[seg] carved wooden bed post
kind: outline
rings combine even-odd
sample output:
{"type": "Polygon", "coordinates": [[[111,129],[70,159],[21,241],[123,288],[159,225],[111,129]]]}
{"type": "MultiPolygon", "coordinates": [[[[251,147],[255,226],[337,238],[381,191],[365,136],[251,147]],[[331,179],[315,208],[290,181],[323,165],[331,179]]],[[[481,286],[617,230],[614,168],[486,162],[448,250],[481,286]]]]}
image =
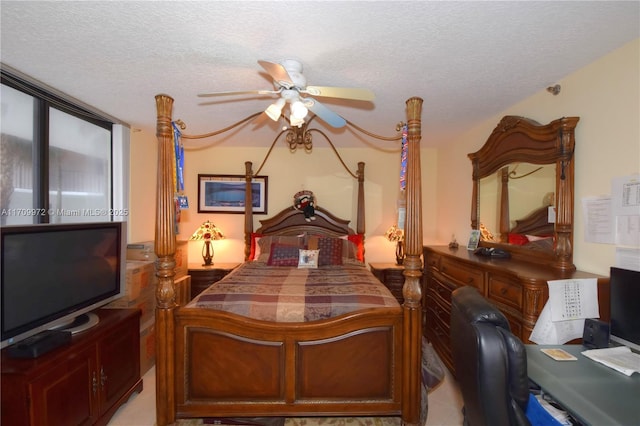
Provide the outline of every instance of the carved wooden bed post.
{"type": "Polygon", "coordinates": [[[253,232],[253,228],[252,185],[253,172],[252,171],[252,162],[246,160],[245,165],[245,210],[244,214],[245,222],[244,228],[245,234],[245,261],[249,259],[251,242],[251,233],[253,232]]]}
{"type": "Polygon", "coordinates": [[[509,166],[501,168],[500,174],[501,183],[500,188],[501,188],[500,195],[499,228],[500,234],[499,241],[505,243],[509,242],[510,219],[509,208],[509,166]]]}
{"type": "Polygon", "coordinates": [[[174,145],[173,140],[173,131],[171,122],[173,99],[169,96],[160,94],[156,96],[158,154],[156,220],[155,232],[156,274],[158,281],[156,289],[156,300],[155,323],[157,337],[156,342],[156,421],[158,425],[172,424],[175,420],[175,379],[173,354],[174,338],[174,311],[176,307],[174,278],[175,272],[175,216],[174,183],[172,174],[174,145]]]}
{"type": "Polygon", "coordinates": [[[421,355],[422,321],[421,288],[422,262],[421,258],[423,249],[422,232],[421,170],[420,157],[421,121],[422,98],[413,97],[407,100],[408,136],[407,167],[407,187],[406,192],[407,206],[405,230],[406,258],[404,262],[404,270],[405,282],[403,289],[404,302],[403,337],[403,376],[404,380],[403,384],[402,415],[404,424],[418,425],[420,417],[421,387],[421,355]]]}
{"type": "Polygon", "coordinates": [[[365,162],[359,162],[358,165],[357,177],[358,181],[357,204],[357,217],[356,232],[359,234],[364,235],[365,231],[365,208],[364,185],[364,174],[365,162]]]}

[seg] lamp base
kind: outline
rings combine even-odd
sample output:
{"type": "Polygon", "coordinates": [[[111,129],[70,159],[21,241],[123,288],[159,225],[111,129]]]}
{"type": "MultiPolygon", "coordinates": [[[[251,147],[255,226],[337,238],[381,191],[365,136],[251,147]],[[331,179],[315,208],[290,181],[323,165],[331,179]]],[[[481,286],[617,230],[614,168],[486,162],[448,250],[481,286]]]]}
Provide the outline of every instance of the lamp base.
{"type": "Polygon", "coordinates": [[[203,258],[203,262],[202,266],[212,266],[213,264],[213,255],[214,253],[211,242],[210,240],[205,240],[203,247],[202,254],[203,258]]]}
{"type": "Polygon", "coordinates": [[[403,242],[398,240],[396,248],[396,264],[398,265],[402,265],[405,256],[404,251],[403,242]]]}

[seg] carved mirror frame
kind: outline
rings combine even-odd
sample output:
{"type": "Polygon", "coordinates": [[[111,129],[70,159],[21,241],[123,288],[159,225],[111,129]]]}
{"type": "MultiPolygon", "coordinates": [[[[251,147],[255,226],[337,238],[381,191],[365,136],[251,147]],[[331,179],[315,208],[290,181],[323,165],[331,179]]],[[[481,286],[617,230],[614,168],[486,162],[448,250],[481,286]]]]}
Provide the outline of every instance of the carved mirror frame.
{"type": "MultiPolygon", "coordinates": [[[[554,242],[552,251],[533,250],[520,246],[496,242],[480,241],[481,246],[498,248],[508,251],[513,258],[548,266],[563,271],[576,270],[573,261],[574,174],[574,158],[575,140],[574,131],[580,117],[566,117],[555,120],[546,125],[542,125],[533,120],[517,116],[505,116],[497,125],[482,148],[477,152],[468,154],[473,166],[473,186],[471,216],[471,225],[474,230],[479,229],[480,219],[480,179],[497,172],[503,167],[513,163],[555,164],[556,170],[555,197],[556,215],[554,229],[554,242]]],[[[503,217],[505,206],[504,201],[501,208],[503,217]]]]}

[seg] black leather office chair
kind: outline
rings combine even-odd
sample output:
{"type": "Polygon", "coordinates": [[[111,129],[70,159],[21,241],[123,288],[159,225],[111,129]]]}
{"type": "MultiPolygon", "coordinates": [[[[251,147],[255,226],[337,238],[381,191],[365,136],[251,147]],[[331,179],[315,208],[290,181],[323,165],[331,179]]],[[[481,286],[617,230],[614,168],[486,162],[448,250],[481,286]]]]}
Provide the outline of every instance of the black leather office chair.
{"type": "Polygon", "coordinates": [[[464,426],[490,426],[531,425],[525,414],[529,394],[526,353],[523,343],[511,333],[507,319],[498,309],[491,304],[473,287],[461,287],[452,292],[452,304],[450,329],[455,375],[460,387],[464,402],[464,426]]]}

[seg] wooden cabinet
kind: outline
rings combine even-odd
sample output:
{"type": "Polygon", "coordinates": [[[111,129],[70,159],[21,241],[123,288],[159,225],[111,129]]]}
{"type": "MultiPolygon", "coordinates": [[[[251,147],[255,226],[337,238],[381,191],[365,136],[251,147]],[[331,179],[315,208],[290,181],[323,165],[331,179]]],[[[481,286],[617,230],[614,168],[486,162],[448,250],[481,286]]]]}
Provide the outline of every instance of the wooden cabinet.
{"type": "Polygon", "coordinates": [[[398,265],[394,263],[370,263],[369,266],[371,271],[391,292],[401,305],[404,299],[402,291],[405,279],[403,273],[405,268],[401,265],[398,265]]]}
{"type": "Polygon", "coordinates": [[[423,277],[423,329],[425,337],[430,341],[448,368],[453,371],[449,326],[451,307],[451,293],[460,286],[473,286],[486,298],[503,312],[508,320],[513,333],[526,343],[530,343],[529,336],[548,298],[548,288],[547,281],[560,279],[581,278],[597,278],[601,319],[609,320],[609,287],[608,278],[580,271],[564,272],[520,260],[491,258],[478,256],[463,248],[451,250],[446,246],[424,246],[424,257],[425,271],[423,277]]]}
{"type": "Polygon", "coordinates": [[[189,264],[188,274],[191,276],[191,300],[212,284],[220,280],[221,279],[234,269],[239,266],[239,263],[215,263],[214,265],[206,266],[199,264],[189,264]]]}
{"type": "Polygon", "coordinates": [[[104,309],[97,312],[101,320],[95,327],[73,336],[71,343],[34,359],[22,359],[8,358],[6,349],[2,351],[1,402],[1,414],[2,424],[15,426],[24,425],[83,425],[106,424],[121,404],[127,401],[132,392],[143,390],[140,376],[139,337],[140,311],[133,309],[104,309]]]}

